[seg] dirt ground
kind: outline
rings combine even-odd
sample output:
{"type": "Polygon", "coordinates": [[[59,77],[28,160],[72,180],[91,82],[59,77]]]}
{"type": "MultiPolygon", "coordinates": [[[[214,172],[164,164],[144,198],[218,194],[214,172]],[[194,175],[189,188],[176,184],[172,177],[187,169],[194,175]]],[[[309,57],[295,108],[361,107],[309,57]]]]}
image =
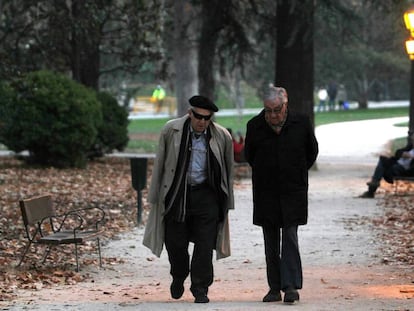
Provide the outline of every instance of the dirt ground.
{"type": "Polygon", "coordinates": [[[124,259],[125,263],[99,269],[93,265],[84,268],[83,272],[90,275],[91,281],[68,286],[63,286],[35,291],[19,291],[19,298],[8,304],[0,304],[0,310],[194,310],[270,310],[286,308],[290,310],[414,310],[414,268],[395,263],[388,263],[381,250],[383,245],[371,220],[382,215],[383,210],[377,203],[378,199],[357,199],[372,171],[372,164],[339,163],[320,161],[317,165],[317,169],[310,171],[309,211],[309,224],[301,227],[299,235],[304,275],[304,288],[300,291],[301,299],[295,306],[287,306],[280,303],[264,303],[260,301],[267,291],[262,234],[260,228],[252,225],[252,199],[250,178],[239,180],[235,187],[236,209],[230,212],[232,256],[215,262],[215,280],[209,291],[210,303],[196,306],[189,291],[189,281],[185,283],[186,291],[180,300],[172,300],[169,293],[170,280],[168,262],[165,250],[159,259],[141,245],[144,228],[140,226],[103,246],[103,256],[116,256],[124,259]]]}
{"type": "Polygon", "coordinates": [[[356,197],[366,189],[365,183],[371,175],[379,153],[383,152],[383,143],[394,137],[405,136],[406,129],[392,125],[403,121],[397,118],[392,120],[381,120],[350,122],[318,127],[316,132],[320,147],[320,153],[315,170],[310,170],[309,209],[309,221],[307,225],[300,227],[299,235],[305,286],[300,292],[301,301],[291,307],[280,303],[266,303],[260,302],[268,289],[266,282],[262,232],[260,228],[252,225],[252,201],[250,178],[238,180],[235,186],[236,209],[230,212],[230,221],[232,256],[215,262],[215,280],[209,291],[210,304],[194,304],[189,289],[189,280],[185,284],[186,290],[182,299],[174,300],[169,295],[170,278],[168,260],[165,250],[160,258],[155,257],[149,250],[142,246],[143,226],[139,227],[105,244],[102,251],[104,257],[117,257],[124,260],[123,264],[107,265],[100,269],[93,265],[84,266],[82,273],[89,276],[90,281],[71,285],[40,289],[36,291],[19,290],[17,299],[12,302],[0,302],[0,310],[83,310],[87,311],[110,310],[264,310],[284,309],[295,310],[385,310],[389,311],[414,310],[414,267],[390,259],[390,250],[381,236],[382,227],[374,225],[375,220],[385,215],[384,206],[378,203],[388,194],[382,190],[376,199],[361,199],[356,197]]]}

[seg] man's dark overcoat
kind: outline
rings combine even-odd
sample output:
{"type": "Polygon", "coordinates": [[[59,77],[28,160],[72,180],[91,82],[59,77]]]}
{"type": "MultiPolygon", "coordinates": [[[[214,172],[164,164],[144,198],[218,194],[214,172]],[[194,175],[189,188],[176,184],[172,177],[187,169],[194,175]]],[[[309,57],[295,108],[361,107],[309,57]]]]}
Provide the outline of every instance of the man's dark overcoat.
{"type": "Polygon", "coordinates": [[[308,211],[308,171],[315,161],[318,153],[318,144],[308,116],[301,114],[289,112],[285,123],[279,135],[266,123],[264,109],[260,114],[254,117],[248,122],[245,143],[245,152],[246,158],[252,169],[253,195],[253,224],[261,226],[269,222],[280,227],[295,225],[303,225],[307,223],[308,211]]]}

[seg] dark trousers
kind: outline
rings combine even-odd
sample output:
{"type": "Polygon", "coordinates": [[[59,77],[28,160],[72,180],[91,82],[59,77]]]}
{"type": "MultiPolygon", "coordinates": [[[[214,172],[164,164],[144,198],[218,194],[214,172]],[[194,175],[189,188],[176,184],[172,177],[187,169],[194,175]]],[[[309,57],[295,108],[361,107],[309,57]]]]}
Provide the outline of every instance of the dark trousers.
{"type": "Polygon", "coordinates": [[[395,176],[403,176],[407,173],[403,166],[385,157],[381,156],[379,159],[376,167],[373,174],[372,179],[379,182],[383,177],[388,177],[388,180],[391,176],[391,178],[395,176]]]}
{"type": "Polygon", "coordinates": [[[171,267],[170,272],[173,278],[184,281],[191,271],[191,287],[190,289],[194,296],[201,294],[207,294],[208,288],[213,283],[213,267],[212,258],[216,240],[219,215],[219,207],[216,194],[207,186],[194,190],[188,192],[189,200],[186,212],[185,222],[181,223],[170,219],[166,221],[165,234],[165,243],[171,267]],[[194,243],[193,253],[190,264],[190,257],[188,249],[190,241],[194,243]]]}
{"type": "Polygon", "coordinates": [[[393,183],[393,176],[403,176],[407,175],[407,170],[402,166],[390,158],[380,156],[372,177],[372,181],[376,183],[370,183],[368,187],[368,193],[374,194],[379,186],[382,178],[383,178],[389,183],[393,183]]]}
{"type": "Polygon", "coordinates": [[[284,290],[291,288],[296,289],[301,289],[303,284],[303,280],[301,260],[299,251],[298,238],[297,234],[298,226],[292,226],[285,228],[279,228],[273,225],[263,225],[263,229],[267,274],[267,278],[270,289],[275,291],[284,290]]]}

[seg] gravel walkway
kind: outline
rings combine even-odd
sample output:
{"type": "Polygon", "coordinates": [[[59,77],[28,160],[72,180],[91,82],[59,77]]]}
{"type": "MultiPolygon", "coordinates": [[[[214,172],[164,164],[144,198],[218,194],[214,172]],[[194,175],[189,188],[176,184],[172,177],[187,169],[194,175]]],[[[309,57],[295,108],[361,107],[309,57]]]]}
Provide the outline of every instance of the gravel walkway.
{"type": "Polygon", "coordinates": [[[252,204],[251,183],[249,179],[240,180],[235,187],[236,209],[230,212],[232,256],[215,262],[215,281],[209,292],[210,304],[194,305],[186,280],[186,292],[181,300],[171,300],[169,293],[170,278],[168,261],[165,250],[159,259],[141,245],[144,228],[139,227],[104,246],[103,256],[124,258],[125,264],[100,269],[89,265],[85,270],[93,276],[94,282],[41,290],[36,292],[21,291],[19,299],[8,306],[4,305],[3,310],[126,310],[276,310],[287,308],[293,310],[414,310],[414,278],[412,267],[383,265],[380,249],[381,243],[377,238],[369,220],[381,215],[382,211],[375,201],[355,198],[365,189],[365,183],[372,173],[378,154],[386,149],[388,139],[406,135],[403,130],[392,127],[393,122],[401,122],[402,118],[390,120],[381,120],[354,122],[318,127],[316,133],[320,146],[320,156],[317,162],[317,169],[310,171],[309,212],[309,222],[307,226],[302,226],[299,233],[304,272],[304,288],[300,291],[301,299],[296,305],[286,306],[281,303],[262,303],[261,299],[267,291],[262,233],[260,228],[252,225],[252,204]]]}

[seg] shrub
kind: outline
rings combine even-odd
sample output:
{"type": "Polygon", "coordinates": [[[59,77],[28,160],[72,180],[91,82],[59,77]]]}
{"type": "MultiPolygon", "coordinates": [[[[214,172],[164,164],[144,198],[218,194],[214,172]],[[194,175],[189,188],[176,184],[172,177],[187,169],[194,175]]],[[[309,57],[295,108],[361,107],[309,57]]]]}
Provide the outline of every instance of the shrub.
{"type": "Polygon", "coordinates": [[[118,104],[117,100],[110,94],[105,92],[98,92],[97,97],[100,102],[102,107],[103,123],[98,129],[98,133],[96,141],[93,146],[90,157],[101,156],[105,154],[110,153],[114,150],[122,151],[128,145],[128,114],[126,110],[118,104]]]}
{"type": "Polygon", "coordinates": [[[85,167],[88,153],[97,136],[98,128],[102,122],[102,116],[100,103],[97,99],[94,91],[89,89],[65,76],[47,71],[37,71],[29,74],[12,82],[11,86],[14,90],[13,99],[2,103],[7,114],[0,115],[0,124],[5,124],[0,129],[0,137],[4,145],[16,152],[29,151],[29,160],[37,164],[61,167],[85,167]]]}
{"type": "Polygon", "coordinates": [[[15,96],[14,90],[10,86],[10,85],[0,80],[0,142],[3,142],[5,139],[4,135],[7,129],[12,125],[14,120],[11,118],[4,118],[7,116],[11,115],[12,111],[11,110],[13,106],[13,100],[15,96]]]}

